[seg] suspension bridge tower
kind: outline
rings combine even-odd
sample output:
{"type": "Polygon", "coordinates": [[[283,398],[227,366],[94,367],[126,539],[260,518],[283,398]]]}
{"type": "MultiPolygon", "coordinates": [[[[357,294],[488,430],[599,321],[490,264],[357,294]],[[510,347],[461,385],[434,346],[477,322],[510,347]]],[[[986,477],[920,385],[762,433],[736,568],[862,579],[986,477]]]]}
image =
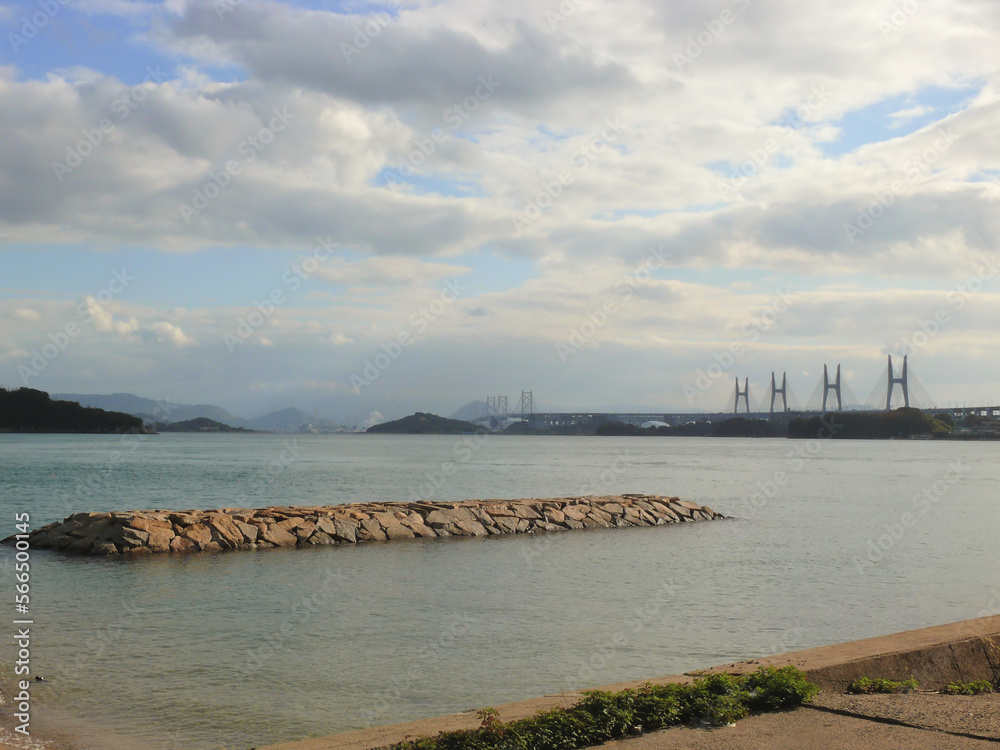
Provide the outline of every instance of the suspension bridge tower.
{"type": "Polygon", "coordinates": [[[825,414],[827,410],[828,396],[830,391],[834,391],[836,395],[837,405],[837,411],[843,411],[841,387],[841,367],[838,363],[837,367],[835,380],[832,383],[829,378],[828,367],[824,363],[823,384],[823,393],[822,410],[825,414]]]}
{"type": "Polygon", "coordinates": [[[776,378],[774,370],[772,371],[771,384],[770,413],[774,414],[774,406],[776,398],[780,393],[782,400],[782,411],[789,412],[787,390],[787,373],[783,371],[782,384],[780,388],[776,387],[776,378]]]}
{"type": "Polygon", "coordinates": [[[891,402],[894,384],[900,384],[905,406],[909,408],[910,404],[908,381],[908,370],[907,355],[904,355],[900,378],[896,378],[893,374],[893,368],[891,355],[888,355],[888,379],[886,405],[886,411],[891,410],[891,402]]]}

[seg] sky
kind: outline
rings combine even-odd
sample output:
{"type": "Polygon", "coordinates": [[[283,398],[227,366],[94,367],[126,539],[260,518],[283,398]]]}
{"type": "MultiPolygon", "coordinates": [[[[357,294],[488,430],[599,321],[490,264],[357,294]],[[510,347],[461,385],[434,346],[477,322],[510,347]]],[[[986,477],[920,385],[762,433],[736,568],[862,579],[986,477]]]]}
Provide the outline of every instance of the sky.
{"type": "Polygon", "coordinates": [[[804,405],[829,364],[862,402],[876,389],[888,355],[903,356],[937,404],[1000,402],[1000,5],[993,0],[847,0],[814,4],[781,0],[583,0],[284,2],[265,0],[0,0],[0,385],[67,393],[129,393],[186,403],[216,403],[246,417],[291,405],[335,419],[427,411],[447,415],[468,401],[532,390],[536,410],[721,410],[731,398],[737,376],[761,400],[775,370],[804,405]]]}

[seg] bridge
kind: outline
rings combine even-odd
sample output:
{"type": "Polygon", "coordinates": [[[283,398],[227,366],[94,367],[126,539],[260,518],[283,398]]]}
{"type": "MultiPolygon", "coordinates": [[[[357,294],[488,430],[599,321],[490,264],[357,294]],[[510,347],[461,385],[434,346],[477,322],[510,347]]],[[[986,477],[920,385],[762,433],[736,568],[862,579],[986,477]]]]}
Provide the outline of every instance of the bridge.
{"type": "Polygon", "coordinates": [[[763,403],[758,403],[753,395],[748,378],[744,378],[742,388],[737,376],[727,407],[719,411],[652,411],[630,412],[592,411],[558,412],[536,411],[533,391],[522,391],[520,399],[511,409],[506,395],[486,396],[487,413],[473,421],[498,430],[513,422],[523,421],[539,429],[549,429],[614,422],[640,426],[652,423],[661,423],[674,426],[695,422],[719,422],[737,416],[750,419],[787,420],[796,417],[810,417],[832,412],[884,411],[903,406],[912,406],[935,415],[949,414],[956,422],[971,416],[990,418],[1000,417],[1000,405],[937,405],[931,398],[910,367],[906,355],[897,371],[889,355],[887,366],[869,398],[862,405],[851,393],[841,374],[839,363],[835,369],[824,365],[822,378],[805,406],[798,405],[788,385],[787,373],[782,373],[780,384],[774,371],[763,403]]]}

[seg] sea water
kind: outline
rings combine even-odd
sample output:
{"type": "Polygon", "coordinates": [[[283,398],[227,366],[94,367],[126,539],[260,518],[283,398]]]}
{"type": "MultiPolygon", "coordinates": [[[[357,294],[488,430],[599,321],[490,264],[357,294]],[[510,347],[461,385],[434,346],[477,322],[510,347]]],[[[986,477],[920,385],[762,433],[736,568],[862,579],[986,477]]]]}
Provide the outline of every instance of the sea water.
{"type": "MultiPolygon", "coordinates": [[[[92,748],[112,733],[131,739],[117,746],[159,748],[243,748],[474,708],[625,680],[661,676],[740,659],[883,634],[1000,612],[1000,444],[987,442],[833,441],[667,438],[221,435],[176,434],[144,437],[0,435],[0,534],[14,533],[15,513],[27,511],[36,527],[77,511],[321,505],[351,502],[541,497],[634,492],[674,495],[708,505],[732,520],[647,528],[602,530],[537,536],[426,540],[298,550],[269,550],[131,560],[78,558],[35,550],[31,559],[32,672],[48,680],[32,686],[34,697],[71,728],[93,733],[92,748]]],[[[4,548],[0,561],[0,599],[13,609],[12,550],[4,548]]],[[[11,680],[16,656],[7,637],[0,653],[0,677],[11,680]]]]}

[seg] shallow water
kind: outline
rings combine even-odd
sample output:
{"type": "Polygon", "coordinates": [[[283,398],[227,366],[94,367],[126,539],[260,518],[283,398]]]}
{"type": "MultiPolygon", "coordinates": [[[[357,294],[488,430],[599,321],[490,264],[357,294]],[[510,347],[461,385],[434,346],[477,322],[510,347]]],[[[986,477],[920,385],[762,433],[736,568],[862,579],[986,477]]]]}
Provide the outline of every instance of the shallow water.
{"type": "MultiPolygon", "coordinates": [[[[239,748],[479,707],[563,690],[675,673],[696,667],[1000,612],[1000,443],[741,440],[737,439],[492,437],[482,442],[439,436],[166,435],[141,438],[0,435],[0,480],[5,534],[16,511],[29,510],[36,527],[77,510],[327,504],[376,500],[506,498],[632,492],[679,495],[735,517],[722,522],[525,537],[441,540],[134,560],[77,559],[36,551],[32,569],[33,671],[50,679],[34,689],[47,703],[102,727],[139,738],[146,748],[239,748]]],[[[12,591],[9,550],[3,551],[0,585],[12,591]]],[[[9,678],[14,657],[5,643],[0,674],[9,678]]]]}

